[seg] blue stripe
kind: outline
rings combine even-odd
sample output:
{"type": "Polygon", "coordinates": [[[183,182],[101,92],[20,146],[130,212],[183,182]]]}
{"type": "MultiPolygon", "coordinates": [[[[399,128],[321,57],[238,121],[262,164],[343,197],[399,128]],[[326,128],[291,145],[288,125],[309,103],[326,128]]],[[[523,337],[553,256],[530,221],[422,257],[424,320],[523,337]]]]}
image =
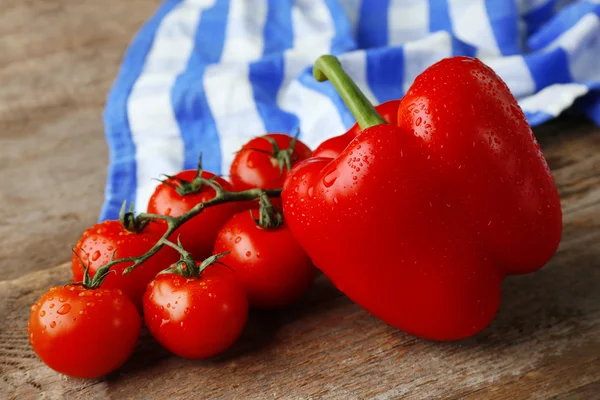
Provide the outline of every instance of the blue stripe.
{"type": "Polygon", "coordinates": [[[220,141],[215,121],[208,103],[203,83],[204,73],[207,66],[219,62],[224,47],[226,25],[218,22],[227,18],[230,3],[226,0],[217,0],[213,7],[202,12],[194,37],[194,47],[185,71],[176,80],[171,92],[172,105],[179,126],[184,147],[184,169],[196,169],[199,154],[203,154],[203,168],[217,174],[221,174],[221,154],[220,141]]]}
{"type": "Polygon", "coordinates": [[[573,81],[569,69],[569,62],[567,53],[561,48],[557,48],[552,51],[545,53],[537,53],[526,55],[524,59],[530,71],[536,86],[535,90],[538,91],[550,85],[557,83],[569,83],[573,81]]]}
{"type": "Polygon", "coordinates": [[[118,77],[108,96],[107,103],[104,113],[104,119],[107,142],[110,150],[110,159],[104,202],[100,217],[100,221],[107,219],[117,219],[123,201],[132,202],[135,198],[137,185],[136,150],[132,138],[127,112],[128,99],[135,83],[142,71],[148,54],[154,41],[157,30],[165,15],[172,11],[182,0],[168,0],[162,4],[156,12],[141,29],[126,52],[118,77]]]}
{"type": "Polygon", "coordinates": [[[449,12],[448,0],[429,0],[429,12],[430,10],[429,19],[429,28],[430,32],[445,31],[452,33],[453,30],[452,23],[449,12]]]}
{"type": "Polygon", "coordinates": [[[540,125],[545,122],[549,120],[554,118],[554,116],[543,111],[529,112],[524,111],[525,116],[527,120],[531,126],[535,126],[540,125]]]}
{"type": "Polygon", "coordinates": [[[367,63],[367,81],[369,86],[379,103],[395,99],[400,99],[404,94],[403,90],[404,62],[404,54],[403,47],[375,49],[366,51],[367,63]]]}
{"type": "Polygon", "coordinates": [[[274,0],[268,0],[268,11],[264,29],[264,45],[263,58],[250,64],[249,71],[249,77],[257,110],[263,122],[267,132],[294,133],[299,126],[299,121],[297,117],[280,109],[277,105],[277,98],[285,73],[284,51],[292,48],[294,43],[292,19],[292,3],[288,1],[274,0]]]}
{"type": "Polygon", "coordinates": [[[361,6],[357,32],[357,36],[358,47],[362,49],[385,46],[388,44],[388,17],[389,0],[363,0],[361,6]]]}
{"type": "Polygon", "coordinates": [[[302,85],[314,91],[322,94],[329,98],[336,108],[346,129],[349,129],[356,121],[356,120],[347,107],[333,86],[330,81],[324,82],[317,82],[312,75],[312,68],[306,68],[299,77],[298,80],[302,85]]]}
{"type": "Polygon", "coordinates": [[[600,83],[597,88],[594,92],[590,93],[582,98],[577,100],[576,107],[582,110],[585,115],[586,115],[596,123],[596,125],[600,126],[600,83]]]}
{"type": "Polygon", "coordinates": [[[512,55],[520,53],[519,32],[518,24],[519,18],[519,12],[515,1],[485,0],[485,6],[496,41],[502,55],[512,55]]]}
{"type": "Polygon", "coordinates": [[[474,46],[457,39],[453,35],[452,40],[452,56],[462,56],[475,57],[478,49],[474,46]]]}
{"type": "Polygon", "coordinates": [[[249,76],[253,91],[254,98],[257,110],[264,124],[266,131],[271,133],[275,132],[292,134],[299,128],[299,120],[296,116],[281,109],[277,105],[277,97],[283,78],[285,67],[284,56],[271,56],[266,59],[261,61],[255,62],[250,65],[249,76]]]}
{"type": "Polygon", "coordinates": [[[330,48],[331,54],[337,55],[357,48],[357,44],[353,37],[353,31],[351,22],[345,12],[344,8],[340,5],[338,0],[325,0],[325,3],[328,8],[332,18],[335,31],[335,34],[331,41],[330,48]]]}
{"type": "Polygon", "coordinates": [[[542,28],[528,39],[528,45],[530,50],[540,50],[577,24],[582,18],[589,13],[594,13],[600,17],[600,4],[595,4],[584,1],[582,1],[570,5],[561,10],[562,11],[551,20],[542,28]]]}
{"type": "Polygon", "coordinates": [[[537,32],[539,28],[549,20],[555,13],[556,0],[547,0],[544,4],[535,9],[531,10],[526,14],[522,16],[527,28],[527,35],[528,37],[537,32]]]}

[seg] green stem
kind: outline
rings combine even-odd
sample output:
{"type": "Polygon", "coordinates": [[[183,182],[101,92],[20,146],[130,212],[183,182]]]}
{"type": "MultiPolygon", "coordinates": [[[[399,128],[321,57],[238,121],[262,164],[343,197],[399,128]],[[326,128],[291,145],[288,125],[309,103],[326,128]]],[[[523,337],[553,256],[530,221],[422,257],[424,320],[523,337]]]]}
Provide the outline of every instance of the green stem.
{"type": "Polygon", "coordinates": [[[353,114],[362,130],[374,126],[387,123],[375,109],[371,103],[343,69],[341,64],[337,57],[330,55],[323,55],[317,59],[313,67],[313,74],[316,80],[320,82],[330,80],[347,106],[353,114]]]}
{"type": "Polygon", "coordinates": [[[166,221],[168,228],[161,238],[150,250],[141,256],[124,258],[112,260],[97,270],[96,275],[101,274],[105,274],[115,265],[126,262],[133,262],[133,264],[125,269],[123,273],[128,274],[159,251],[164,246],[167,239],[170,236],[182,225],[189,220],[202,212],[205,208],[228,202],[241,201],[251,201],[258,200],[263,195],[271,197],[279,197],[281,193],[281,189],[273,189],[265,190],[257,188],[239,192],[232,192],[226,191],[216,184],[207,183],[215,188],[216,194],[214,198],[205,202],[199,203],[187,212],[178,217],[174,217],[151,214],[141,214],[136,217],[141,222],[156,219],[161,219],[166,221]]]}

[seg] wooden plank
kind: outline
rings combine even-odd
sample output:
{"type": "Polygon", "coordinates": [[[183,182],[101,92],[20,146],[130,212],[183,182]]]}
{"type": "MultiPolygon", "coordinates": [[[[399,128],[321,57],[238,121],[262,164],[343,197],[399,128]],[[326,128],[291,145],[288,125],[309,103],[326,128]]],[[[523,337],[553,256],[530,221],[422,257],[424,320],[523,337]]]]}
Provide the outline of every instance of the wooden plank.
{"type": "Polygon", "coordinates": [[[434,343],[413,338],[376,320],[335,290],[324,276],[320,276],[308,295],[298,304],[284,311],[269,313],[252,312],[248,329],[236,345],[222,356],[206,361],[189,361],[169,355],[145,331],[133,357],[117,374],[101,380],[81,380],[65,378],[45,367],[33,354],[25,334],[29,307],[48,286],[66,282],[70,278],[67,265],[30,274],[15,280],[0,282],[0,359],[1,375],[0,398],[34,398],[43,395],[49,398],[154,398],[187,397],[208,398],[374,398],[379,399],[408,398],[505,399],[552,398],[589,399],[600,398],[600,215],[600,130],[588,122],[572,118],[563,118],[535,130],[552,169],[561,194],[564,213],[564,234],[559,251],[547,266],[533,274],[509,278],[505,281],[502,306],[497,317],[490,327],[476,337],[456,343],[434,343]]]}
{"type": "Polygon", "coordinates": [[[83,0],[73,1],[51,0],[1,0],[0,7],[0,172],[2,179],[0,191],[0,280],[13,279],[25,273],[52,267],[70,258],[70,248],[83,230],[97,220],[103,197],[108,157],[103,131],[102,111],[107,93],[116,75],[124,52],[134,33],[155,9],[160,0],[83,0]]]}

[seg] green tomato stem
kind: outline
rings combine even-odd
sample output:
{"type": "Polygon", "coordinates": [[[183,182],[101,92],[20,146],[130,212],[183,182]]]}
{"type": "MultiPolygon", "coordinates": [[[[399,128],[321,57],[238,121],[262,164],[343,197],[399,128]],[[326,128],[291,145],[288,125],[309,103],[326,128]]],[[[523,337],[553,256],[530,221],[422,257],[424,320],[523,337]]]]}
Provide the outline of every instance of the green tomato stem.
{"type": "Polygon", "coordinates": [[[257,188],[239,192],[230,192],[223,189],[217,184],[213,182],[204,182],[215,189],[216,194],[214,198],[205,202],[199,203],[187,212],[177,217],[166,216],[154,214],[139,214],[137,218],[140,222],[147,221],[154,219],[161,219],[166,221],[168,227],[164,234],[151,249],[141,256],[116,259],[110,261],[96,271],[96,275],[105,276],[113,266],[126,262],[134,262],[132,265],[123,270],[124,275],[130,273],[155,254],[164,246],[168,238],[183,224],[199,214],[205,209],[209,207],[229,202],[242,201],[254,201],[259,199],[264,195],[271,197],[280,197],[282,189],[273,189],[265,190],[257,188]]]}
{"type": "Polygon", "coordinates": [[[313,75],[317,81],[322,82],[329,80],[334,86],[346,105],[353,114],[362,130],[370,127],[387,123],[375,109],[371,103],[354,82],[343,69],[341,64],[337,57],[330,55],[323,55],[317,59],[313,67],[313,75]]]}

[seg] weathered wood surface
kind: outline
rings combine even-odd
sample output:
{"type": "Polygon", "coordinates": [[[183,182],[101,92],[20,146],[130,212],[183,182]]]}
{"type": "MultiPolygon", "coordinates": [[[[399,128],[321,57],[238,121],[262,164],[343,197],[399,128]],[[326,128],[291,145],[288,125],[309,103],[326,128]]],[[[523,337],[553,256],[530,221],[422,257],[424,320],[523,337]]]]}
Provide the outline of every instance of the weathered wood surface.
{"type": "Polygon", "coordinates": [[[245,336],[226,354],[212,361],[192,362],[168,355],[144,332],[134,357],[120,372],[103,380],[88,381],[65,378],[45,367],[30,350],[26,330],[29,306],[49,287],[69,280],[68,266],[58,264],[70,258],[70,248],[83,229],[95,221],[101,204],[107,158],[101,118],[104,100],[128,41],[160,0],[1,0],[0,9],[0,246],[0,398],[110,398],[322,398],[343,399],[366,398],[411,398],[524,399],[529,398],[600,399],[600,130],[586,121],[566,117],[535,130],[553,170],[562,197],[565,225],[559,253],[544,269],[532,275],[508,278],[504,286],[503,305],[494,323],[478,337],[458,343],[442,344],[417,340],[374,319],[335,290],[322,276],[299,305],[278,313],[253,313],[245,336]]]}
{"type": "Polygon", "coordinates": [[[253,313],[247,330],[235,347],[222,356],[210,361],[189,361],[169,355],[145,332],[133,357],[119,373],[102,380],[81,380],[65,378],[45,367],[35,356],[28,343],[26,328],[29,306],[51,285],[61,284],[69,279],[68,267],[64,265],[0,283],[0,364],[2,371],[0,398],[33,398],[44,395],[49,398],[217,398],[232,399],[275,398],[390,399],[395,398],[526,399],[531,398],[600,399],[600,130],[585,121],[564,118],[536,130],[540,141],[552,168],[561,194],[564,213],[564,232],[559,252],[545,268],[534,274],[508,278],[504,284],[503,303],[496,319],[489,328],[474,338],[456,343],[441,344],[415,339],[376,320],[338,292],[321,276],[308,295],[297,305],[285,311],[273,313],[253,313]]]}
{"type": "Polygon", "coordinates": [[[0,0],[0,238],[0,280],[16,278],[26,272],[52,267],[69,259],[70,248],[77,240],[82,230],[97,220],[103,197],[108,155],[103,133],[102,111],[107,93],[116,75],[124,52],[133,35],[154,10],[160,0],[0,0]]]}

